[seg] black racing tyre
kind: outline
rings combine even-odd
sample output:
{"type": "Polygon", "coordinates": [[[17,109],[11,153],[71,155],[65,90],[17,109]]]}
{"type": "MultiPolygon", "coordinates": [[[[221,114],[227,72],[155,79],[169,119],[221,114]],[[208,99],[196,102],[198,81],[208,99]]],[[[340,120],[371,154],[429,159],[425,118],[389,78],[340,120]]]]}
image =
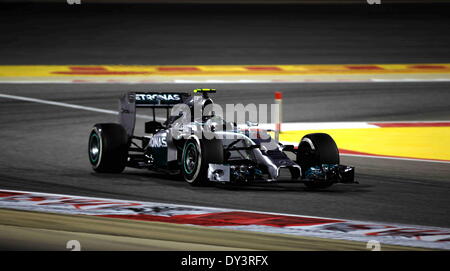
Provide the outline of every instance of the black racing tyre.
{"type": "Polygon", "coordinates": [[[88,150],[89,160],[94,170],[94,171],[102,173],[119,173],[123,171],[126,165],[128,154],[128,137],[125,129],[120,124],[112,123],[106,123],[102,124],[95,124],[89,136],[88,150]]]}
{"type": "MultiPolygon", "coordinates": [[[[336,144],[332,137],[327,134],[323,133],[316,133],[310,134],[304,136],[300,142],[298,148],[296,160],[297,164],[299,164],[301,168],[303,173],[309,168],[313,166],[318,166],[322,164],[339,164],[340,160],[339,156],[339,152],[336,144]]],[[[325,188],[330,186],[334,183],[330,182],[310,182],[312,183],[305,182],[305,185],[310,188],[325,188]]]]}
{"type": "Polygon", "coordinates": [[[208,182],[207,173],[209,164],[214,163],[219,164],[223,164],[224,160],[222,140],[216,139],[199,139],[194,135],[185,142],[181,159],[181,172],[186,182],[194,186],[204,185],[208,182]]]}

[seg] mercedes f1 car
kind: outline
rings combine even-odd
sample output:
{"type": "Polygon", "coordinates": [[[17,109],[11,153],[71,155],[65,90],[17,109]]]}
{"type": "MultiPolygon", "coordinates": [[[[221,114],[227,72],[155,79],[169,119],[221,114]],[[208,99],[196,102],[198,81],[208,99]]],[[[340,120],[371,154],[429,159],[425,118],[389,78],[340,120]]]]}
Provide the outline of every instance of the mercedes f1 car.
{"type": "Polygon", "coordinates": [[[318,133],[305,135],[297,145],[284,145],[271,137],[271,130],[259,129],[256,124],[238,125],[233,122],[227,122],[212,112],[203,114],[198,118],[191,112],[187,113],[172,114],[174,106],[181,105],[193,111],[197,107],[203,108],[214,103],[208,94],[216,91],[209,89],[196,89],[192,95],[188,93],[148,93],[128,92],[120,100],[119,123],[104,123],[94,125],[90,133],[88,147],[89,160],[94,170],[101,173],[120,173],[127,167],[172,173],[182,175],[185,181],[192,185],[202,185],[212,182],[221,183],[248,184],[256,182],[266,182],[281,181],[286,175],[288,180],[302,183],[311,188],[326,188],[335,183],[354,183],[354,167],[340,165],[339,152],[335,142],[328,134],[318,133]],[[134,134],[136,119],[136,108],[150,108],[154,116],[145,123],[145,135],[139,136],[134,134]],[[160,117],[156,117],[156,110],[165,109],[167,113],[162,122],[160,117]],[[214,136],[203,136],[208,132],[214,136]]]}

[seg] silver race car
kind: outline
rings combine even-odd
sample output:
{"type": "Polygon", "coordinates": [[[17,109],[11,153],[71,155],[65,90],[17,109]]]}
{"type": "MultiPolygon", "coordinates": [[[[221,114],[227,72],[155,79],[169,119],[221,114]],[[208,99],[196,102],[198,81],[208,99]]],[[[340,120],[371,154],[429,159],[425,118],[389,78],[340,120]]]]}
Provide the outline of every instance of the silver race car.
{"type": "Polygon", "coordinates": [[[304,183],[308,188],[326,188],[335,183],[354,183],[354,167],[340,165],[339,152],[335,142],[328,134],[318,133],[305,135],[297,146],[281,144],[270,136],[271,131],[259,128],[254,124],[238,125],[232,122],[227,122],[212,111],[204,112],[197,119],[194,112],[197,107],[203,110],[214,103],[208,94],[216,91],[212,89],[196,89],[193,95],[186,93],[162,93],[148,92],[144,93],[132,92],[126,93],[120,100],[119,123],[95,124],[89,136],[88,150],[90,163],[96,172],[119,173],[126,167],[162,171],[172,174],[181,174],[190,185],[203,185],[209,182],[241,184],[260,182],[291,181],[304,183]],[[139,136],[134,134],[136,119],[136,108],[148,108],[152,113],[152,117],[145,124],[145,135],[139,136]],[[166,116],[162,119],[156,116],[156,110],[166,110],[166,116]],[[186,109],[175,113],[173,109],[177,106],[186,109]]]}

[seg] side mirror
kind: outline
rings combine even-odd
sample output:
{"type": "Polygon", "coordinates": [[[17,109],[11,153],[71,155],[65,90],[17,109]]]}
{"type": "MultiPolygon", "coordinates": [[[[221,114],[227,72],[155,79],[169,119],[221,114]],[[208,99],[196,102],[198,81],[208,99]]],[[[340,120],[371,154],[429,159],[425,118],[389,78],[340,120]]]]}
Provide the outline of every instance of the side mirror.
{"type": "Polygon", "coordinates": [[[283,147],[283,151],[295,152],[295,150],[294,145],[284,145],[283,147]]]}

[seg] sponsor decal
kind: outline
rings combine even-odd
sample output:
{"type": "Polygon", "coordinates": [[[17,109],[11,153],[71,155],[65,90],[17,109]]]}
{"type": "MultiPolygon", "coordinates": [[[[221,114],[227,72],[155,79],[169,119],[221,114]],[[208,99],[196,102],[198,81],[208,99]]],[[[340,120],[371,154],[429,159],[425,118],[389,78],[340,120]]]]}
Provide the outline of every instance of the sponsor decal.
{"type": "Polygon", "coordinates": [[[167,138],[164,136],[154,136],[150,139],[149,146],[149,147],[156,148],[167,147],[167,138]]]}
{"type": "Polygon", "coordinates": [[[179,94],[138,94],[137,92],[136,97],[136,102],[148,102],[167,101],[181,101],[181,98],[179,94]]]}
{"type": "Polygon", "coordinates": [[[450,229],[433,227],[399,225],[388,223],[376,223],[295,215],[269,213],[191,206],[150,202],[139,202],[85,197],[5,190],[0,190],[0,208],[7,208],[34,211],[69,214],[81,214],[114,218],[161,222],[221,228],[259,232],[277,233],[282,234],[371,242],[431,248],[450,249],[450,229]]]}

